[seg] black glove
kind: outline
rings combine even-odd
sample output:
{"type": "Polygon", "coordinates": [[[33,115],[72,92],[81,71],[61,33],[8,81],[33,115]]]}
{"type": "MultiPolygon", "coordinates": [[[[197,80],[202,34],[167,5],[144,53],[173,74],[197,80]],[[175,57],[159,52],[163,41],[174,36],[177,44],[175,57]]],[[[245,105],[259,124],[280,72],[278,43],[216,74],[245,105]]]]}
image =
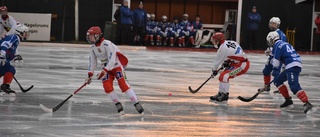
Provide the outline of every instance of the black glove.
{"type": "Polygon", "coordinates": [[[216,76],[218,74],[218,70],[212,70],[211,78],[212,76],[212,78],[216,76]]]}
{"type": "Polygon", "coordinates": [[[225,68],[229,68],[230,66],[231,61],[229,60],[225,60],[222,64],[223,67],[225,68]]]}

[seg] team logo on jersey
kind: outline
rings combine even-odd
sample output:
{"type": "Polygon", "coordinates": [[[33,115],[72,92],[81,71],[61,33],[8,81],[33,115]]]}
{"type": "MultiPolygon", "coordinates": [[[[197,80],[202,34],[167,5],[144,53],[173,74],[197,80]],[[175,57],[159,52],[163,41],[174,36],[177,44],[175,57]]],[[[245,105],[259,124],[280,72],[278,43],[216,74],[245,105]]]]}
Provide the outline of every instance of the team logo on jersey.
{"type": "Polygon", "coordinates": [[[102,53],[100,52],[102,52],[100,48],[98,48],[98,52],[102,53]]]}

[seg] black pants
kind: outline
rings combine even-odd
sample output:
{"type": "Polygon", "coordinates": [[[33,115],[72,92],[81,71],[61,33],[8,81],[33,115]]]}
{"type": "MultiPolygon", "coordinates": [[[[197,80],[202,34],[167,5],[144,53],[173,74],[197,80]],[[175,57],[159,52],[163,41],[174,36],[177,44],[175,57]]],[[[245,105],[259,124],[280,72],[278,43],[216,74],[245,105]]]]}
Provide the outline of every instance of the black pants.
{"type": "Polygon", "coordinates": [[[115,44],[118,45],[122,44],[121,43],[121,40],[122,36],[121,38],[122,34],[122,24],[118,23],[117,22],[116,29],[116,40],[115,44]]]}
{"type": "Polygon", "coordinates": [[[258,48],[256,44],[257,40],[258,31],[256,30],[248,30],[247,39],[247,44],[246,45],[247,49],[257,49],[258,48]]]}
{"type": "Polygon", "coordinates": [[[134,26],[133,37],[136,38],[134,37],[139,36],[140,37],[139,41],[134,41],[135,46],[136,45],[140,45],[144,43],[145,30],[145,26],[139,26],[141,27],[137,26],[134,26]]]}
{"type": "Polygon", "coordinates": [[[129,24],[122,24],[122,28],[121,39],[121,44],[125,44],[129,45],[132,44],[133,37],[132,39],[131,25],[129,24]]]}

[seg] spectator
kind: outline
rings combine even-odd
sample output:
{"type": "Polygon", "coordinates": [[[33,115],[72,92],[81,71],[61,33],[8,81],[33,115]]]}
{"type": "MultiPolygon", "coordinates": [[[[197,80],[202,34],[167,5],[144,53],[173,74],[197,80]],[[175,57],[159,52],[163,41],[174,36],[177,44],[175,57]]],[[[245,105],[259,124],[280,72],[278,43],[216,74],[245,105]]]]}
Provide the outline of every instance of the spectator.
{"type": "Polygon", "coordinates": [[[116,40],[115,44],[120,45],[121,43],[121,35],[122,31],[121,27],[122,28],[121,24],[121,20],[120,9],[122,6],[122,5],[119,7],[118,8],[115,12],[114,17],[117,23],[116,28],[116,40]]]}
{"type": "Polygon", "coordinates": [[[120,11],[122,31],[121,36],[121,43],[124,44],[131,44],[131,32],[132,20],[132,16],[133,14],[131,10],[129,9],[128,4],[128,0],[123,0],[123,6],[121,6],[120,11]]]}
{"type": "Polygon", "coordinates": [[[320,47],[320,13],[318,13],[318,15],[315,20],[315,23],[317,27],[316,32],[318,41],[317,42],[317,47],[320,47]]]}
{"type": "Polygon", "coordinates": [[[142,43],[143,37],[144,39],[145,32],[147,21],[147,14],[143,8],[143,2],[141,2],[143,1],[139,2],[139,6],[138,8],[134,10],[133,15],[134,30],[133,30],[135,38],[134,36],[134,43],[138,44],[136,45],[141,45],[142,43]]]}
{"type": "Polygon", "coordinates": [[[249,13],[248,14],[247,31],[248,29],[247,36],[247,44],[248,48],[253,49],[255,49],[257,45],[256,46],[258,32],[259,26],[260,21],[261,23],[261,17],[259,13],[258,14],[255,6],[253,6],[252,11],[249,13]]]}

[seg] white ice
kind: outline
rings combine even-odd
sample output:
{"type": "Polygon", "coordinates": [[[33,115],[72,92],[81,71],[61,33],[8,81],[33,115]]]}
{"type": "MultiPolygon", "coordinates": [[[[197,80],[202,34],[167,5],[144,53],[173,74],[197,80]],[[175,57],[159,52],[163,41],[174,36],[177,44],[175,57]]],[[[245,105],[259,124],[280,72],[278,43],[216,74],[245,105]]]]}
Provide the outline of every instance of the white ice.
{"type": "MultiPolygon", "coordinates": [[[[215,52],[150,51],[143,47],[136,47],[120,46],[121,51],[129,58],[129,64],[126,71],[130,84],[135,91],[141,103],[145,109],[145,116],[138,114],[126,95],[121,93],[115,81],[115,89],[123,102],[126,114],[122,116],[117,114],[115,106],[103,90],[101,82],[96,80],[81,90],[53,114],[44,112],[39,106],[39,103],[51,108],[57,105],[83,84],[84,80],[87,76],[87,69],[89,46],[85,45],[62,44],[56,43],[24,43],[18,49],[25,62],[13,63],[17,70],[16,77],[24,88],[34,85],[33,89],[26,93],[22,93],[15,81],[10,85],[17,93],[16,98],[0,97],[0,136],[49,137],[65,136],[72,137],[81,137],[96,136],[100,137],[125,136],[131,137],[160,136],[255,136],[283,136],[287,137],[318,136],[320,129],[320,111],[310,115],[304,114],[302,104],[299,99],[292,94],[295,108],[288,111],[281,111],[278,106],[284,101],[281,95],[275,95],[267,93],[262,93],[253,102],[241,102],[236,96],[251,97],[263,84],[262,70],[267,58],[264,54],[248,54],[251,64],[248,73],[231,80],[230,97],[227,105],[219,105],[209,102],[209,97],[217,93],[219,81],[215,78],[211,80],[196,94],[191,94],[188,90],[188,85],[195,89],[210,76],[213,59],[217,56],[215,52]]],[[[320,95],[319,90],[320,55],[302,55],[303,68],[300,78],[300,84],[307,94],[311,103],[318,108],[320,95]]],[[[273,86],[272,91],[277,89],[273,86]]]]}

